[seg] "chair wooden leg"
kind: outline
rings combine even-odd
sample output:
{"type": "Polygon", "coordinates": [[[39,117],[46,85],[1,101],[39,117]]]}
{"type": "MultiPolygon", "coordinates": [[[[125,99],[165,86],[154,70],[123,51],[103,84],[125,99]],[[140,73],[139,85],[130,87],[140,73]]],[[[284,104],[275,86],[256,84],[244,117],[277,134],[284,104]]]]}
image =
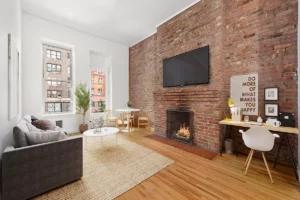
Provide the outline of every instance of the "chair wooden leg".
{"type": "Polygon", "coordinates": [[[264,152],[262,152],[262,155],[266,168],[270,178],[271,182],[274,183],[272,177],[271,172],[270,172],[268,164],[265,157],[264,152]]]}
{"type": "Polygon", "coordinates": [[[246,160],[244,167],[246,167],[250,157],[253,151],[252,149],[251,149],[246,160]]]}
{"type": "Polygon", "coordinates": [[[245,174],[246,175],[251,162],[254,152],[254,150],[251,150],[253,151],[249,153],[251,154],[248,162],[247,165],[246,169],[245,174]]]}
{"type": "Polygon", "coordinates": [[[138,120],[138,128],[140,128],[140,120],[138,120]]]}

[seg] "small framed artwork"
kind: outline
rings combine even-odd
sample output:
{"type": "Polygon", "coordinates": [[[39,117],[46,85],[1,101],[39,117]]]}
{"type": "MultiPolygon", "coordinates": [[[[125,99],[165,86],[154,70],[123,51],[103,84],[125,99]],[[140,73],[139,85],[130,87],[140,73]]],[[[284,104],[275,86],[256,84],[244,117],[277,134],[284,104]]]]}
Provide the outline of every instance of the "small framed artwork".
{"type": "Polygon", "coordinates": [[[278,94],[279,92],[277,91],[279,91],[278,87],[273,87],[271,88],[265,88],[265,96],[264,100],[277,101],[279,100],[278,94]]]}
{"type": "Polygon", "coordinates": [[[265,104],[265,116],[270,117],[278,117],[279,112],[279,108],[278,104],[265,104]]]}

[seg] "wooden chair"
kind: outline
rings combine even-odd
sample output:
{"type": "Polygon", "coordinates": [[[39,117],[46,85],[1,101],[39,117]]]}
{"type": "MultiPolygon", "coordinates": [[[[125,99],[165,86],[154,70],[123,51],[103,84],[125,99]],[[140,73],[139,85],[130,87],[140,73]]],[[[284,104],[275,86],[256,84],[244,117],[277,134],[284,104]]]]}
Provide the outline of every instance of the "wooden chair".
{"type": "Polygon", "coordinates": [[[131,112],[130,120],[132,121],[132,125],[134,128],[135,124],[135,112],[131,112]]]}
{"type": "Polygon", "coordinates": [[[111,110],[105,110],[106,124],[106,126],[110,126],[111,122],[112,123],[117,127],[118,127],[117,118],[118,117],[113,117],[112,114],[113,111],[111,110]]]}
{"type": "Polygon", "coordinates": [[[148,127],[150,132],[150,115],[152,111],[148,110],[145,110],[143,113],[144,116],[138,117],[138,127],[139,129],[142,124],[142,126],[144,125],[148,127]]]}
{"type": "Polygon", "coordinates": [[[265,157],[265,152],[268,151],[272,150],[274,146],[275,138],[279,138],[279,134],[273,134],[263,127],[253,127],[251,128],[245,132],[241,130],[238,131],[242,133],[242,137],[246,146],[252,150],[250,152],[245,163],[246,168],[245,175],[246,175],[252,159],[255,150],[256,151],[260,151],[262,155],[266,168],[272,183],[274,183],[272,177],[268,164],[265,157]]]}

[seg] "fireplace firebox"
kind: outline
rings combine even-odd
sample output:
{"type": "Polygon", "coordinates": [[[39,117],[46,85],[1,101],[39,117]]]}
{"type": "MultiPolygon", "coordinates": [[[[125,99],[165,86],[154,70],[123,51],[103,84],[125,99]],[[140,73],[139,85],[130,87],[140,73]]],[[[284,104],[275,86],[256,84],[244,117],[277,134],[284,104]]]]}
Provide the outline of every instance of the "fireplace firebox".
{"type": "Polygon", "coordinates": [[[172,109],[168,109],[167,112],[167,128],[166,132],[168,138],[175,140],[192,145],[193,144],[194,132],[193,122],[194,120],[194,116],[193,112],[188,110],[172,109]]]}

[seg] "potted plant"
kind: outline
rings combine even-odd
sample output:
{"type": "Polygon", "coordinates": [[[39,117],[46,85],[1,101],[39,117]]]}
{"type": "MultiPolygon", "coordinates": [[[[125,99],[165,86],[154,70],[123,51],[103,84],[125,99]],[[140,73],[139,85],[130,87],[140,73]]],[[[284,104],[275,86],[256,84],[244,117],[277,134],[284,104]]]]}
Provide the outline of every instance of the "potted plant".
{"type": "Polygon", "coordinates": [[[130,101],[129,100],[126,104],[127,107],[130,108],[132,107],[132,102],[130,101]]]}
{"type": "Polygon", "coordinates": [[[87,84],[85,84],[81,83],[77,85],[75,90],[76,102],[76,113],[78,114],[82,114],[83,116],[83,122],[79,127],[80,132],[82,133],[87,130],[88,130],[88,124],[85,123],[85,119],[86,113],[88,110],[90,106],[90,92],[87,88],[87,84]]]}

